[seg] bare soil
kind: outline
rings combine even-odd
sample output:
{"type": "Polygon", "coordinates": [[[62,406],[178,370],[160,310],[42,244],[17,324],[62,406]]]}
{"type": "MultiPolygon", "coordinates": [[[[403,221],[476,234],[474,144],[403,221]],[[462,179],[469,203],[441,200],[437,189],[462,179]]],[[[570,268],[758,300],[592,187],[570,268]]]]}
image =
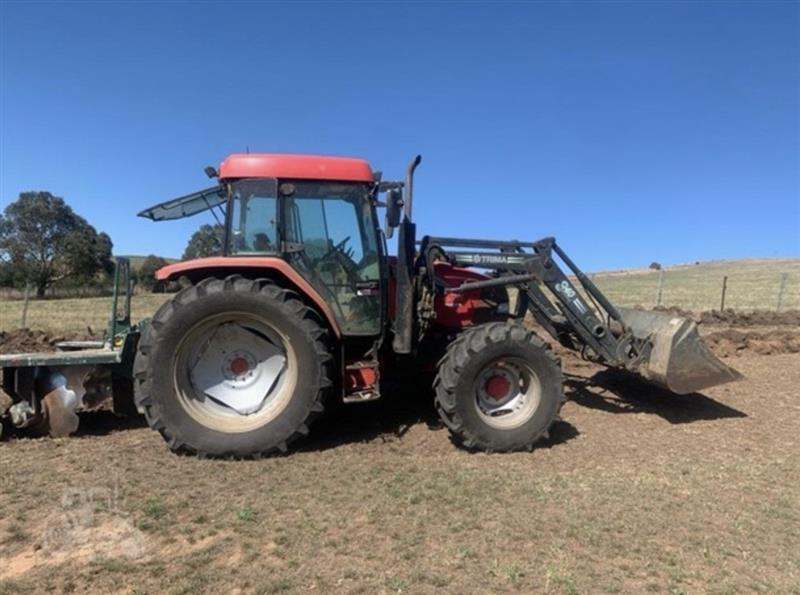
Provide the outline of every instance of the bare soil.
{"type": "Polygon", "coordinates": [[[38,330],[24,329],[9,331],[0,331],[0,354],[45,352],[54,350],[57,343],[68,340],[96,340],[100,337],[86,333],[71,333],[67,334],[53,333],[38,330]]]}
{"type": "Polygon", "coordinates": [[[736,312],[732,310],[726,310],[721,312],[716,310],[700,313],[699,322],[709,325],[725,324],[736,327],[765,326],[800,326],[800,310],[795,310],[780,312],[763,311],[741,312],[736,312]]]}
{"type": "Polygon", "coordinates": [[[159,436],[134,419],[122,423],[107,412],[84,414],[79,436],[60,440],[13,438],[0,445],[0,593],[40,592],[290,593],[304,591],[358,593],[521,593],[648,592],[679,593],[800,592],[800,353],[763,354],[752,335],[771,330],[742,330],[735,340],[722,327],[709,342],[722,355],[723,339],[745,348],[732,350],[728,363],[743,373],[746,379],[693,395],[675,396],[573,357],[564,357],[568,400],[550,438],[532,452],[506,455],[469,454],[455,448],[437,420],[428,392],[401,390],[376,403],[341,407],[328,413],[290,455],[255,461],[203,460],[171,454],[159,436]]]}
{"type": "Polygon", "coordinates": [[[753,352],[760,355],[769,355],[785,353],[800,353],[800,332],[789,330],[773,329],[761,332],[755,331],[745,331],[734,329],[727,329],[719,331],[714,331],[703,336],[705,342],[718,357],[725,358],[740,355],[746,352],[753,352]]]}
{"type": "Polygon", "coordinates": [[[725,311],[711,310],[698,313],[676,307],[656,307],[654,310],[688,318],[700,324],[712,326],[730,326],[739,328],[757,326],[800,326],[800,310],[791,310],[779,312],[763,310],[745,311],[723,310],[725,311]]]}

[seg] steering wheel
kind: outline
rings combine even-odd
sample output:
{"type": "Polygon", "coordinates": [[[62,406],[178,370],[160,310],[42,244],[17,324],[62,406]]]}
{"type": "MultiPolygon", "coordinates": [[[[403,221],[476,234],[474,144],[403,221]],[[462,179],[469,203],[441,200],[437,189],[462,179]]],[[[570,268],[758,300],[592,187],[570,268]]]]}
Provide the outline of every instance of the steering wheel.
{"type": "Polygon", "coordinates": [[[328,258],[333,253],[341,251],[344,246],[351,238],[351,236],[348,236],[328,250],[327,252],[318,259],[318,261],[322,261],[328,258]]]}
{"type": "Polygon", "coordinates": [[[266,228],[255,228],[248,231],[248,235],[251,240],[251,244],[250,249],[263,252],[272,249],[272,243],[267,233],[270,229],[266,228]],[[258,248],[256,244],[262,244],[258,246],[258,248]]]}
{"type": "Polygon", "coordinates": [[[350,286],[354,293],[358,292],[357,286],[361,280],[357,273],[357,266],[348,255],[345,254],[342,250],[347,242],[352,238],[348,236],[334,246],[316,261],[321,262],[333,255],[343,270],[350,286]]]}

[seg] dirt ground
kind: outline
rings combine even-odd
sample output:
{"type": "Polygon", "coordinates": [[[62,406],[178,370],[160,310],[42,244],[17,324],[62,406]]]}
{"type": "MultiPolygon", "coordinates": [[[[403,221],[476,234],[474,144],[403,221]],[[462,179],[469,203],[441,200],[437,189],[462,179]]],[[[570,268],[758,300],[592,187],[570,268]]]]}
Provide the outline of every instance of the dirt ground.
{"type": "Polygon", "coordinates": [[[20,329],[11,331],[0,331],[0,353],[20,353],[45,352],[54,350],[57,343],[69,340],[102,340],[102,334],[94,335],[87,333],[80,334],[74,333],[56,333],[27,329],[20,329]]]}
{"type": "Polygon", "coordinates": [[[105,413],[85,414],[79,436],[60,440],[13,438],[0,444],[0,593],[55,592],[283,593],[303,591],[359,593],[618,592],[707,593],[800,593],[800,360],[796,327],[779,325],[787,337],[775,340],[772,328],[752,326],[737,330],[719,322],[700,327],[714,350],[745,376],[745,380],[688,396],[673,396],[572,358],[565,358],[568,400],[550,438],[531,453],[503,455],[468,454],[455,448],[437,420],[428,395],[400,391],[381,402],[343,407],[325,417],[290,455],[256,461],[201,460],[171,454],[159,436],[134,420],[122,422],[105,413]]]}

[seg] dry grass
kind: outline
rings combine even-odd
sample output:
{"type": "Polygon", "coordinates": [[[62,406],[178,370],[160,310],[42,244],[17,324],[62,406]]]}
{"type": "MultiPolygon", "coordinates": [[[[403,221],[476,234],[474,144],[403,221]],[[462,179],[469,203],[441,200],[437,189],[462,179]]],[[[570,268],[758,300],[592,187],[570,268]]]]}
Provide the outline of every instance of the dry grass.
{"type": "MultiPolygon", "coordinates": [[[[87,332],[87,326],[97,334],[102,334],[109,320],[112,301],[112,297],[102,297],[98,298],[90,298],[30,301],[26,322],[29,328],[51,332],[70,334],[87,332]]],[[[143,294],[132,297],[132,320],[137,321],[151,316],[164,301],[169,298],[169,294],[143,294]]],[[[23,302],[18,300],[0,300],[0,330],[12,330],[18,328],[22,318],[23,302]]]]}
{"type": "Polygon", "coordinates": [[[800,466],[796,390],[800,365],[797,355],[739,358],[733,362],[749,380],[689,397],[638,396],[624,400],[599,388],[573,390],[550,442],[532,452],[507,455],[471,455],[453,448],[444,429],[427,427],[425,415],[408,414],[410,394],[402,394],[396,407],[351,406],[315,429],[300,449],[285,457],[240,462],[201,460],[171,454],[157,434],[143,427],[110,433],[100,424],[81,437],[61,440],[14,440],[0,445],[0,511],[0,593],[58,592],[273,593],[317,592],[366,593],[800,593],[800,466]],[[142,538],[140,550],[131,547],[134,534],[142,538]]]}
{"type": "MultiPolygon", "coordinates": [[[[781,273],[787,274],[783,300],[783,309],[800,309],[800,259],[776,259],[709,262],[696,265],[682,265],[665,269],[662,293],[662,306],[673,306],[693,311],[719,309],[723,277],[728,276],[726,308],[739,310],[776,310],[781,273]]],[[[612,302],[620,306],[640,306],[651,307],[655,305],[658,287],[659,272],[647,270],[607,273],[597,273],[594,277],[595,282],[612,302]]]]}

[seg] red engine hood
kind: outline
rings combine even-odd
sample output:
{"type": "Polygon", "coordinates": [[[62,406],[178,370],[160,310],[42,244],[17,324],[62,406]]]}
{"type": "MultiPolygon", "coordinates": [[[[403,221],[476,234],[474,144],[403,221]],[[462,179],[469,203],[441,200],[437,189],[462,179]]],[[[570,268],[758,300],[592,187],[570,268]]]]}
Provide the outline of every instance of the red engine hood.
{"type": "MultiPolygon", "coordinates": [[[[437,295],[434,301],[434,308],[436,315],[436,323],[444,327],[458,329],[487,321],[487,316],[491,316],[493,310],[487,308],[487,303],[482,299],[480,290],[461,293],[449,293],[442,295],[437,295]]],[[[449,287],[457,287],[466,282],[486,280],[491,277],[470,269],[454,266],[444,262],[436,262],[434,268],[437,278],[449,287]]]]}
{"type": "Polygon", "coordinates": [[[468,281],[477,281],[489,279],[490,277],[470,269],[455,266],[445,262],[435,262],[434,267],[435,275],[445,283],[448,287],[456,287],[468,281]]]}

